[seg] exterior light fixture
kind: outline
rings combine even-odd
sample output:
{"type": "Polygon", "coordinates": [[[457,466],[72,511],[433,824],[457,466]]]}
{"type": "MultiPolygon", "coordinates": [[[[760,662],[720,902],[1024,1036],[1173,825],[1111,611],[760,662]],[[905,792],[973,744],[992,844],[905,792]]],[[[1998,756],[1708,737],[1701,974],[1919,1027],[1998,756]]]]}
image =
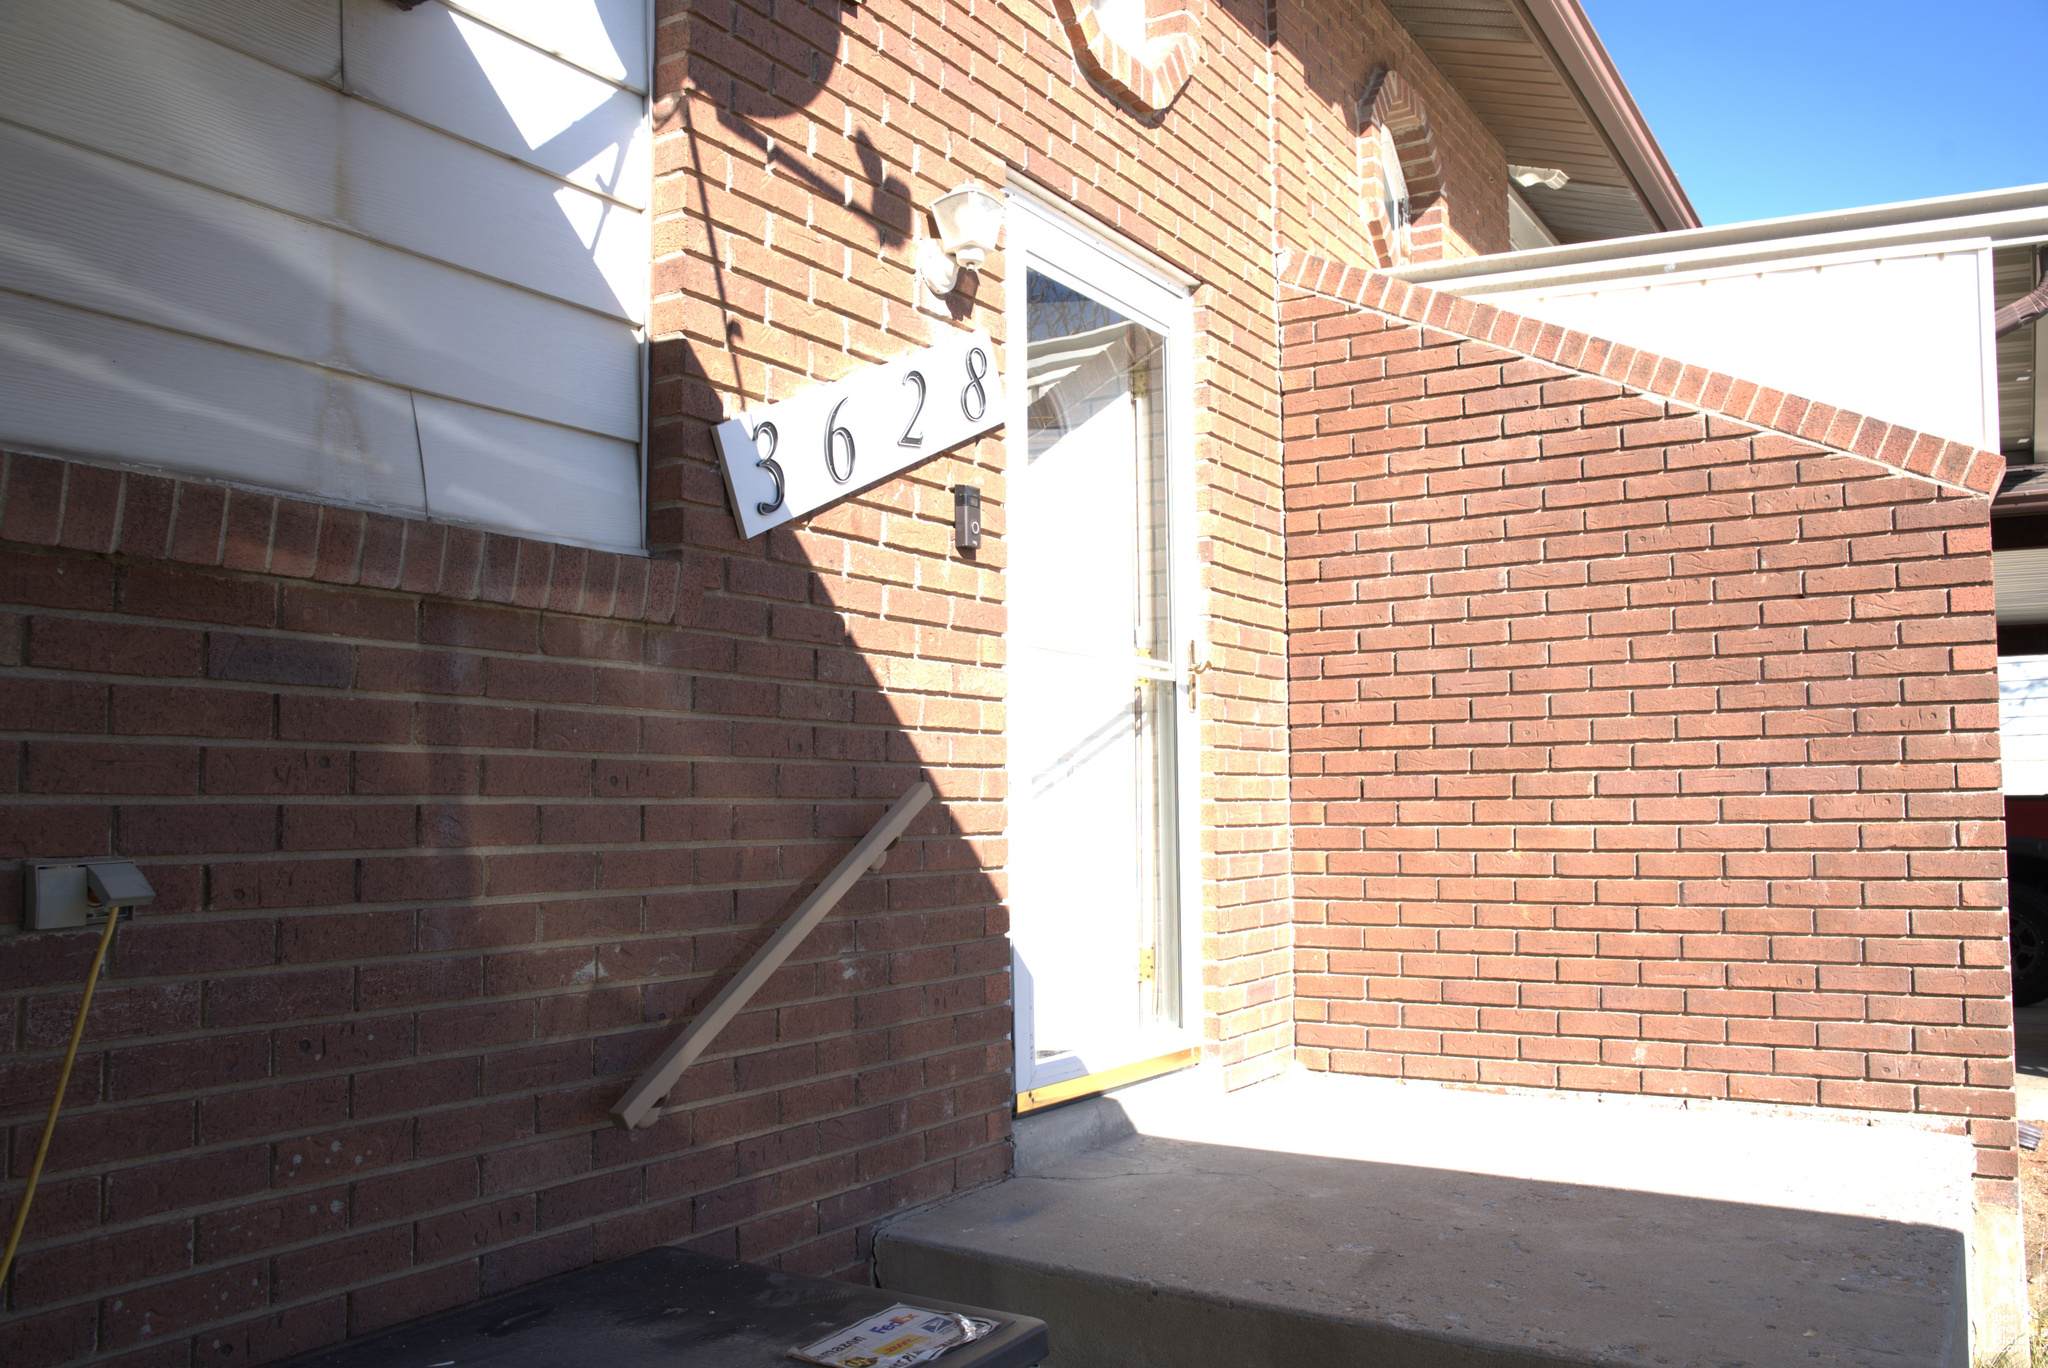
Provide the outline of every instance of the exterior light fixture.
{"type": "Polygon", "coordinates": [[[960,270],[977,270],[989,252],[994,249],[1003,224],[1005,202],[1002,196],[968,182],[937,198],[930,208],[939,233],[938,240],[926,239],[919,244],[918,267],[925,282],[935,294],[946,295],[957,287],[960,270]]]}
{"type": "Polygon", "coordinates": [[[1509,164],[1507,168],[1510,178],[1525,189],[1541,185],[1554,190],[1563,188],[1570,178],[1566,172],[1560,169],[1509,164]]]}

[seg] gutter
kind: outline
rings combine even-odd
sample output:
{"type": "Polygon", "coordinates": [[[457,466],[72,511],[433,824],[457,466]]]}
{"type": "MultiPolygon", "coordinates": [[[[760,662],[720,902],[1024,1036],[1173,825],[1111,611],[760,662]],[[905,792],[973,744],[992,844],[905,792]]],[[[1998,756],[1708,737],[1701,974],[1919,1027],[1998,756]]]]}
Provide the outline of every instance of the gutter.
{"type": "Polygon", "coordinates": [[[1527,30],[1578,95],[1645,208],[1664,232],[1701,227],[1702,222],[1578,0],[1510,0],[1527,30]]]}
{"type": "Polygon", "coordinates": [[[2000,243],[2048,241],[2048,183],[2035,185],[1702,228],[1412,265],[1387,272],[1397,278],[1471,295],[1511,289],[1621,278],[1661,269],[1683,269],[1754,261],[1760,263],[1862,248],[1984,238],[2000,243]]]}

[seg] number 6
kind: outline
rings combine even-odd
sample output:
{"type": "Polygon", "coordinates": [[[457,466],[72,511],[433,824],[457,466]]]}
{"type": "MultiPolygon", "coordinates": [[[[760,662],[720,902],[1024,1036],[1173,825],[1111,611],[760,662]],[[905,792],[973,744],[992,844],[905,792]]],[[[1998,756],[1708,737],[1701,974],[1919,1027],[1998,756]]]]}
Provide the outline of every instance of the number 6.
{"type": "Polygon", "coordinates": [[[856,457],[855,438],[851,430],[838,424],[838,414],[848,399],[843,397],[831,410],[825,437],[825,460],[828,472],[836,483],[843,485],[849,482],[853,474],[856,457]],[[846,467],[844,474],[840,473],[837,463],[837,441],[844,438],[846,467]]]}

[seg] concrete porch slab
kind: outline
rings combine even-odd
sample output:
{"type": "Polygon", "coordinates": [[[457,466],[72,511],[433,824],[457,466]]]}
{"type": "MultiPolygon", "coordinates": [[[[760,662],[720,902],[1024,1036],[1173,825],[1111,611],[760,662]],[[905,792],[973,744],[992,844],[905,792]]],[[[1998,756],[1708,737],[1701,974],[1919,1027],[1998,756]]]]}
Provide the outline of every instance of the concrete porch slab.
{"type": "Polygon", "coordinates": [[[1900,1125],[1568,1096],[1485,1093],[1300,1072],[1226,1096],[1201,1070],[1019,1123],[1019,1177],[890,1226],[876,1240],[882,1286],[1014,1310],[1049,1322],[1057,1368],[1352,1363],[1382,1365],[1637,1364],[1968,1364],[1966,1253],[1972,1219],[1969,1140],[1900,1125]]]}

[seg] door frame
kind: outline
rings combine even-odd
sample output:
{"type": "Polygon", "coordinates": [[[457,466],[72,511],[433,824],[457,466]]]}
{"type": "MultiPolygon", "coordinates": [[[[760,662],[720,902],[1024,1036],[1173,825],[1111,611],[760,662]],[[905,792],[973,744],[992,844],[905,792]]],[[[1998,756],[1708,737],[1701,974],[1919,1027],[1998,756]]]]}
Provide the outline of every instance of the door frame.
{"type": "MultiPolygon", "coordinates": [[[[1011,472],[1024,469],[1029,388],[1024,382],[1028,330],[1024,281],[1034,263],[1166,339],[1165,380],[1169,621],[1174,665],[1175,751],[1174,831],[1179,1024],[1159,1024],[1139,1056],[1087,1068],[1073,1054],[1042,1062],[1033,1058],[1033,987],[1029,972],[1013,951],[1014,1069],[1019,1111],[1078,1097],[1199,1061],[1202,1036],[1200,786],[1201,714],[1188,710],[1196,653],[1206,662],[1206,643],[1200,639],[1202,582],[1193,553],[1196,536],[1194,442],[1193,280],[1081,218],[1041,188],[1012,174],[1009,183],[1005,277],[1009,376],[1006,462],[1011,472]]],[[[1018,866],[1012,857],[1009,896],[1013,942],[1018,918],[1018,866]]],[[[1011,775],[1010,803],[1024,791],[1011,775]]]]}

